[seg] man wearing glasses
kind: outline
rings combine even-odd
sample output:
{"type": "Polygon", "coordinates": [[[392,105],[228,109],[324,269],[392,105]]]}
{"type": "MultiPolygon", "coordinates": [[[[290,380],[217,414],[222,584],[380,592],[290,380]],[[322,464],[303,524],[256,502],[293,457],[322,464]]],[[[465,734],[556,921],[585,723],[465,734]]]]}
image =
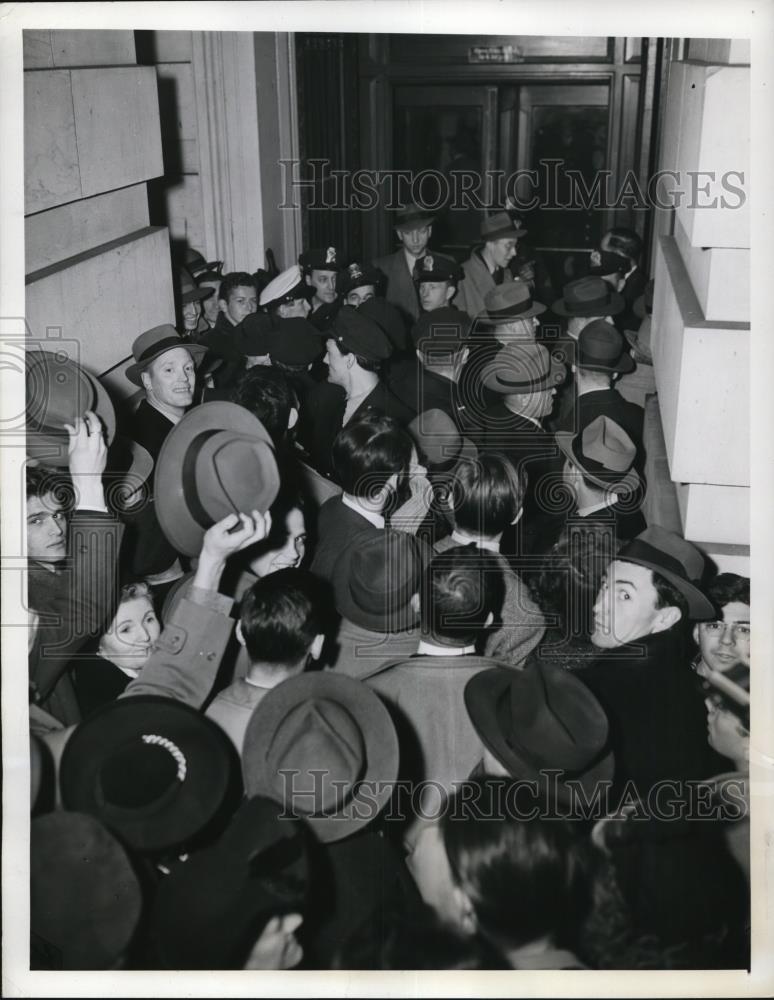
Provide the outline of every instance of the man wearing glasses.
{"type": "Polygon", "coordinates": [[[740,664],[749,671],[750,659],[750,610],[749,579],[732,573],[723,573],[707,584],[706,593],[720,613],[718,620],[699,623],[694,627],[693,636],[699,648],[699,653],[694,662],[694,668],[701,678],[707,678],[712,671],[725,674],[740,664]]]}

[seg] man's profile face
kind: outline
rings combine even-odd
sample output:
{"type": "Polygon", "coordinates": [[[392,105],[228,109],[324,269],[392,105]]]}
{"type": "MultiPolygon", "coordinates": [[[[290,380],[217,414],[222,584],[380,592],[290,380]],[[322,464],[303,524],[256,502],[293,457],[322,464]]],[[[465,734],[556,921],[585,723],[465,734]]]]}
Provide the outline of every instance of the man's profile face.
{"type": "Polygon", "coordinates": [[[257,311],[258,297],[256,287],[239,285],[229,291],[227,300],[221,298],[219,301],[220,309],[234,325],[240,324],[246,316],[257,311]]]}
{"type": "Polygon", "coordinates": [[[603,579],[593,611],[593,629],[590,642],[597,648],[606,649],[614,648],[644,637],[660,629],[656,628],[659,611],[656,606],[658,599],[651,570],[639,565],[618,560],[614,560],[609,566],[603,579]]]}
{"type": "Polygon", "coordinates": [[[411,228],[401,228],[396,230],[398,238],[405,250],[413,256],[417,257],[423,254],[428,243],[432,232],[432,227],[430,224],[411,228]]]}
{"type": "Polygon", "coordinates": [[[311,310],[311,305],[307,298],[303,297],[281,304],[278,308],[278,315],[282,318],[306,318],[311,310]]]}
{"type": "Polygon", "coordinates": [[[306,276],[306,282],[310,287],[314,288],[314,300],[319,304],[324,303],[328,304],[333,302],[336,297],[336,272],[332,271],[313,269],[310,274],[306,276]]]}
{"type": "Polygon", "coordinates": [[[420,303],[424,311],[431,311],[448,305],[456,290],[450,282],[446,281],[421,281],[418,286],[420,303]]]}
{"type": "Polygon", "coordinates": [[[725,605],[722,610],[722,621],[698,623],[693,636],[698,643],[703,661],[710,669],[720,672],[726,672],[738,662],[748,667],[750,663],[750,605],[734,601],[725,605]]]}
{"type": "Polygon", "coordinates": [[[52,491],[39,497],[32,496],[27,499],[26,508],[27,557],[38,562],[55,563],[64,559],[66,555],[67,529],[66,515],[62,504],[52,491]]]}
{"type": "Polygon", "coordinates": [[[505,267],[516,254],[517,240],[513,238],[501,238],[487,243],[495,266],[500,267],[505,267]]]}

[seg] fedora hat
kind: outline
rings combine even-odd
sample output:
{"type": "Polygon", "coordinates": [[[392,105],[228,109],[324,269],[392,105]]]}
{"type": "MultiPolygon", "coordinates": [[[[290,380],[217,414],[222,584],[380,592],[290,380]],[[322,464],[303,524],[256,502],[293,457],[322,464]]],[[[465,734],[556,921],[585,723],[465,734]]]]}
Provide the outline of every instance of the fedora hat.
{"type": "Polygon", "coordinates": [[[119,511],[127,511],[137,504],[143,498],[142,487],[152,479],[154,465],[153,458],[147,450],[137,442],[122,435],[118,435],[108,450],[106,467],[102,476],[108,506],[119,511]]]}
{"type": "Polygon", "coordinates": [[[395,212],[395,228],[400,230],[409,229],[431,224],[435,220],[436,215],[416,203],[410,203],[395,212]]]}
{"type": "Polygon", "coordinates": [[[205,271],[211,271],[217,273],[219,277],[223,277],[221,273],[223,265],[223,261],[206,261],[204,257],[199,251],[192,248],[187,248],[184,258],[184,265],[191,275],[199,276],[200,272],[205,271]]]}
{"type": "Polygon", "coordinates": [[[590,370],[624,374],[631,372],[637,367],[630,353],[628,343],[622,334],[611,324],[599,319],[588,324],[581,330],[578,341],[577,365],[590,370]]]}
{"type": "Polygon", "coordinates": [[[305,819],[322,843],[337,841],[364,827],[377,816],[389,798],[398,772],[399,751],[396,731],[387,709],[375,693],[358,680],[331,672],[312,672],[292,677],[270,690],[256,708],[247,727],[242,753],[243,778],[246,796],[263,795],[279,799],[292,815],[305,819]]]}
{"type": "Polygon", "coordinates": [[[227,828],[214,846],[196,853],[185,864],[177,866],[159,884],[150,914],[149,929],[163,967],[170,969],[242,969],[248,955],[267,919],[273,916],[299,911],[303,912],[309,874],[308,833],[299,821],[281,815],[284,807],[275,801],[259,795],[243,802],[227,828]]]}
{"type": "Polygon", "coordinates": [[[462,435],[451,418],[445,411],[438,409],[431,409],[418,414],[411,422],[407,428],[423,457],[430,467],[446,467],[462,459],[476,459],[479,450],[472,441],[462,435]]]}
{"type": "Polygon", "coordinates": [[[137,386],[142,386],[141,373],[157,358],[167,352],[176,348],[183,348],[188,351],[195,365],[199,364],[207,352],[206,346],[182,339],[175,328],[169,324],[164,324],[146,331],[135,339],[131,349],[135,362],[126,369],[126,378],[137,386]]]}
{"type": "Polygon", "coordinates": [[[614,756],[608,745],[608,720],[600,704],[586,685],[564,669],[534,658],[522,672],[498,667],[477,673],[466,685],[464,699],[471,722],[485,746],[514,778],[539,782],[545,771],[560,771],[556,781],[557,798],[564,802],[572,799],[569,782],[578,782],[589,799],[600,781],[612,782],[614,770],[614,756]]]}
{"type": "Polygon", "coordinates": [[[421,575],[431,555],[419,540],[405,533],[388,531],[342,553],[333,568],[333,586],[336,609],[345,618],[366,629],[377,632],[405,631],[418,623],[419,617],[411,604],[412,596],[419,592],[421,575]]]}
{"type": "Polygon", "coordinates": [[[489,290],[484,299],[484,305],[486,312],[486,318],[496,325],[509,322],[516,319],[524,319],[539,315],[546,311],[546,306],[532,299],[528,285],[517,278],[512,281],[506,282],[489,290]]]}
{"type": "Polygon", "coordinates": [[[199,287],[191,275],[185,268],[181,267],[179,270],[179,280],[180,302],[184,305],[194,301],[200,301],[209,297],[214,293],[214,289],[210,288],[199,287]]]}
{"type": "Polygon", "coordinates": [[[527,231],[520,227],[519,223],[515,222],[506,211],[500,211],[483,218],[481,225],[480,236],[485,242],[505,238],[518,238],[524,236],[527,231]]]}
{"type": "Polygon", "coordinates": [[[264,512],[270,508],[279,490],[279,475],[270,436],[256,416],[243,407],[230,402],[212,401],[193,408],[175,426],[164,441],[156,466],[154,495],[158,520],[167,538],[179,553],[191,556],[198,555],[207,529],[231,513],[247,513],[254,509],[264,512]]]}
{"type": "Polygon", "coordinates": [[[76,812],[56,811],[35,819],[30,829],[30,908],[31,964],[32,969],[67,970],[106,970],[111,968],[129,946],[140,918],[142,907],[141,888],[124,848],[96,818],[76,812]]]}
{"type": "Polygon", "coordinates": [[[694,620],[707,620],[715,618],[716,613],[712,604],[698,585],[705,570],[704,558],[698,549],[675,532],[669,531],[658,525],[652,525],[627,544],[616,556],[617,560],[629,562],[649,568],[672,584],[686,598],[690,618],[694,620]]]}
{"type": "Polygon", "coordinates": [[[60,784],[63,808],[96,816],[129,847],[143,853],[157,853],[182,845],[201,831],[214,817],[225,800],[234,773],[233,748],[221,729],[199,712],[181,702],[157,696],[138,696],[112,701],[80,723],[67,741],[60,764],[60,784]]]}
{"type": "Polygon", "coordinates": [[[64,426],[65,422],[73,425],[88,410],[94,411],[103,425],[106,443],[110,445],[114,439],[116,431],[116,419],[114,407],[101,382],[68,356],[66,348],[54,350],[30,350],[25,353],[25,414],[28,456],[49,465],[60,467],[69,465],[69,435],[64,426]]]}
{"type": "Polygon", "coordinates": [[[365,286],[373,286],[376,292],[382,286],[384,277],[383,272],[377,268],[357,262],[352,262],[344,269],[337,281],[337,294],[342,298],[355,289],[365,286]]]}
{"type": "Polygon", "coordinates": [[[622,296],[616,292],[600,277],[581,277],[564,286],[562,297],[552,304],[551,309],[555,314],[567,317],[599,316],[616,315],[625,308],[625,302],[622,296]]]}
{"type": "Polygon", "coordinates": [[[566,373],[564,365],[557,361],[543,346],[525,340],[524,342],[512,343],[503,348],[487,363],[482,372],[482,381],[485,386],[497,393],[505,395],[536,392],[555,387],[563,381],[566,373]]]}
{"type": "Polygon", "coordinates": [[[407,343],[406,325],[399,310],[391,303],[380,297],[373,297],[362,303],[358,308],[358,314],[376,323],[386,335],[394,350],[399,351],[405,350],[407,343]]]}
{"type": "Polygon", "coordinates": [[[415,347],[425,353],[434,349],[441,351],[458,352],[469,339],[472,325],[470,316],[453,306],[444,306],[422,314],[411,329],[411,337],[415,347]]]}
{"type": "Polygon", "coordinates": [[[636,456],[636,447],[624,430],[610,418],[603,415],[590,422],[577,436],[567,432],[559,432],[555,435],[557,444],[564,455],[583,472],[585,478],[601,488],[612,489],[621,494],[633,492],[640,484],[640,478],[632,466],[636,456]]]}

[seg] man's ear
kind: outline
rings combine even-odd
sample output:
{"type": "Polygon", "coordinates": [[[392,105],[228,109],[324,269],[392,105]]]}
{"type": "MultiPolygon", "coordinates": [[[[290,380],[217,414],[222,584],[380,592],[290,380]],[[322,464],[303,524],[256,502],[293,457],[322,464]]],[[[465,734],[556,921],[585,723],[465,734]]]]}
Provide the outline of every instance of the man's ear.
{"type": "Polygon", "coordinates": [[[140,373],[141,382],[143,387],[146,391],[151,390],[151,379],[149,374],[145,371],[140,373]]]}
{"type": "Polygon", "coordinates": [[[307,286],[312,287],[311,275],[309,274],[305,274],[304,278],[307,286]]]}
{"type": "Polygon", "coordinates": [[[315,661],[320,659],[325,639],[325,634],[319,634],[315,636],[309,649],[309,656],[315,661]]]}
{"type": "Polygon", "coordinates": [[[693,629],[692,634],[693,639],[697,646],[699,645],[699,624],[695,624],[693,629]]]}
{"type": "Polygon", "coordinates": [[[446,292],[446,300],[447,304],[451,302],[457,291],[456,285],[450,284],[446,292]]]}
{"type": "Polygon", "coordinates": [[[222,298],[218,298],[218,308],[221,313],[226,313],[228,309],[228,302],[222,298]]]}
{"type": "Polygon", "coordinates": [[[288,431],[295,427],[298,421],[299,417],[299,410],[295,407],[291,407],[288,422],[288,431]]]}
{"type": "Polygon", "coordinates": [[[410,604],[412,611],[419,615],[421,609],[420,606],[420,597],[418,593],[414,593],[410,599],[410,604]]]}
{"type": "Polygon", "coordinates": [[[651,630],[651,634],[667,630],[679,622],[682,617],[682,613],[680,609],[674,606],[668,606],[658,610],[651,630]]]}
{"type": "Polygon", "coordinates": [[[432,235],[432,223],[431,223],[427,225],[428,235],[428,241],[432,235]]]}
{"type": "Polygon", "coordinates": [[[244,647],[246,644],[243,633],[241,621],[237,621],[235,632],[236,637],[239,644],[244,647]]]}

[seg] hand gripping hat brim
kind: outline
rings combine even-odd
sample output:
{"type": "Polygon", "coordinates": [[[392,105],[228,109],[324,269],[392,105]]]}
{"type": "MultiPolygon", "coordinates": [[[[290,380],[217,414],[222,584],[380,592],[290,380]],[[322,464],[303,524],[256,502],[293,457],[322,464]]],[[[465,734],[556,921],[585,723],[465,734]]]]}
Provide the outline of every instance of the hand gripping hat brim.
{"type": "Polygon", "coordinates": [[[158,520],[167,538],[177,551],[185,555],[198,555],[207,529],[230,513],[249,513],[253,508],[265,513],[270,507],[279,492],[279,475],[270,436],[256,416],[241,406],[229,402],[213,401],[194,408],[175,426],[165,440],[156,467],[154,492],[158,520]]]}
{"type": "Polygon", "coordinates": [[[292,815],[305,820],[322,843],[343,839],[373,821],[391,796],[398,772],[399,752],[397,735],[388,710],[376,694],[359,680],[329,672],[311,672],[290,678],[272,689],[257,706],[248,724],[242,751],[242,771],[246,796],[263,795],[281,800],[292,815]]]}

